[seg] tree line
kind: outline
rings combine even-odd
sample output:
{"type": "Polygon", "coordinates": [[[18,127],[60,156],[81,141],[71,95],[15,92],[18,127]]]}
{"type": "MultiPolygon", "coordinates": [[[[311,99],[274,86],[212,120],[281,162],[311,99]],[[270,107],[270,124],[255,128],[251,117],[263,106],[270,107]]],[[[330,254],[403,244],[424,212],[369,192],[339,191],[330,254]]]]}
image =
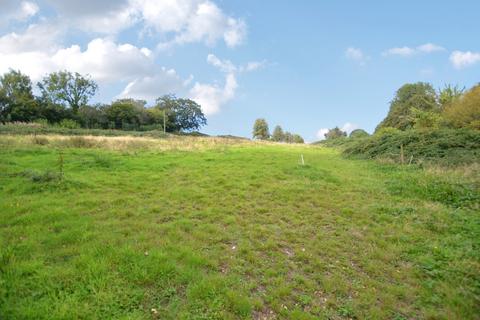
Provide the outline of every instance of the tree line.
{"type": "Polygon", "coordinates": [[[147,101],[127,98],[114,101],[109,104],[89,104],[90,99],[97,93],[98,85],[90,77],[66,71],[54,72],[45,76],[37,85],[39,95],[34,95],[33,91],[34,87],[30,78],[19,71],[11,70],[0,77],[0,122],[39,122],[69,128],[110,129],[129,130],[163,130],[167,132],[195,131],[206,125],[207,121],[200,105],[189,99],[178,98],[172,95],[165,95],[158,98],[153,106],[147,107],[147,101]]]}
{"type": "MultiPolygon", "coordinates": [[[[376,127],[375,132],[381,132],[387,130],[399,130],[422,129],[429,130],[447,128],[454,129],[467,128],[476,130],[480,130],[480,84],[474,86],[468,90],[457,86],[447,85],[443,89],[435,90],[431,84],[423,82],[418,82],[404,85],[396,91],[394,98],[391,102],[388,114],[382,122],[376,127]]],[[[346,137],[348,134],[337,127],[329,130],[324,136],[328,140],[346,137]]],[[[351,132],[350,137],[359,137],[368,135],[369,134],[360,128],[351,132]]]]}
{"type": "Polygon", "coordinates": [[[253,138],[261,140],[269,140],[277,142],[296,143],[304,143],[304,139],[298,134],[293,134],[287,131],[284,132],[281,126],[277,125],[274,129],[272,134],[270,134],[269,127],[267,122],[264,118],[260,118],[255,121],[253,129],[253,138]]]}

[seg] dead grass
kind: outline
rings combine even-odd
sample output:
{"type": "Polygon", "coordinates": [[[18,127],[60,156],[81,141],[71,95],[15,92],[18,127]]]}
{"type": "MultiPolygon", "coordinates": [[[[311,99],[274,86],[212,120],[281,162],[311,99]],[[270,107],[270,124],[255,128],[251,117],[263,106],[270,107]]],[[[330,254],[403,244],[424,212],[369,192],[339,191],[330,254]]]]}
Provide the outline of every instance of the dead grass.
{"type": "Polygon", "coordinates": [[[116,151],[134,151],[138,150],[161,151],[193,151],[217,149],[222,149],[231,146],[250,146],[275,144],[272,142],[244,140],[240,139],[213,137],[202,137],[174,136],[160,139],[143,137],[121,136],[117,137],[97,136],[75,136],[53,135],[18,136],[2,135],[0,138],[0,146],[7,146],[15,145],[19,146],[42,145],[50,145],[50,147],[65,148],[98,148],[116,151]]]}

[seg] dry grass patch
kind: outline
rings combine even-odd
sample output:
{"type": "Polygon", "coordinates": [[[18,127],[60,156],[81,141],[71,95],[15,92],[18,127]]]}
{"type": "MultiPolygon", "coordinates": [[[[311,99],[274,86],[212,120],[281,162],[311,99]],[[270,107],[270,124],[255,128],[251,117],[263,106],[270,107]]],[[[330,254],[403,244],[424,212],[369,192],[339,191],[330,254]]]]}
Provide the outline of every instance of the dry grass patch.
{"type": "Polygon", "coordinates": [[[162,139],[144,137],[122,136],[109,137],[107,136],[89,136],[91,135],[79,136],[49,135],[34,135],[30,136],[26,135],[20,136],[2,135],[0,138],[0,146],[10,146],[15,145],[19,146],[42,145],[50,145],[50,147],[67,148],[98,148],[116,151],[132,151],[139,150],[162,151],[194,151],[201,150],[222,149],[231,146],[250,146],[274,144],[270,142],[260,141],[254,141],[230,138],[207,137],[172,136],[162,139]]]}

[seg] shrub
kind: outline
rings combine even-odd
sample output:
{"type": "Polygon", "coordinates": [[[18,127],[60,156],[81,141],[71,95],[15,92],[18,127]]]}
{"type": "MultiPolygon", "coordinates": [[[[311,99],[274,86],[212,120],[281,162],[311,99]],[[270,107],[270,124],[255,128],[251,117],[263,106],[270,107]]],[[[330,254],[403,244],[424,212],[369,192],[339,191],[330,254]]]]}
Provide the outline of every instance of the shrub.
{"type": "Polygon", "coordinates": [[[438,163],[444,165],[450,165],[465,164],[477,162],[480,157],[480,132],[475,130],[461,129],[413,130],[401,131],[396,129],[384,128],[372,136],[360,139],[352,139],[349,143],[345,145],[344,154],[348,156],[354,156],[366,158],[387,158],[399,162],[401,158],[401,148],[403,150],[405,162],[420,163],[424,161],[438,163]]]}
{"type": "Polygon", "coordinates": [[[352,131],[349,136],[351,138],[360,138],[369,136],[369,135],[365,130],[361,129],[356,129],[352,131]]]}

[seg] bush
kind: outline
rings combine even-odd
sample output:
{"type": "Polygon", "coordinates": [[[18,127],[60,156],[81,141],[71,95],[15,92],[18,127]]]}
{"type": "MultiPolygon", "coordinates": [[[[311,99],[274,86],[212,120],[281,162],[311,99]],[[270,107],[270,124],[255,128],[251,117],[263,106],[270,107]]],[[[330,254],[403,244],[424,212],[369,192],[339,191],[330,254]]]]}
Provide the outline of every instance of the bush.
{"type": "Polygon", "coordinates": [[[350,133],[349,138],[360,138],[369,136],[369,135],[365,130],[361,129],[355,129],[350,133]]]}
{"type": "Polygon", "coordinates": [[[345,145],[343,153],[348,156],[355,156],[365,158],[386,158],[397,162],[401,162],[401,149],[403,149],[404,161],[415,163],[432,162],[444,165],[452,165],[465,164],[477,162],[480,157],[480,132],[475,130],[463,129],[413,130],[402,131],[395,129],[385,128],[380,130],[372,136],[359,139],[353,139],[345,145]]]}

